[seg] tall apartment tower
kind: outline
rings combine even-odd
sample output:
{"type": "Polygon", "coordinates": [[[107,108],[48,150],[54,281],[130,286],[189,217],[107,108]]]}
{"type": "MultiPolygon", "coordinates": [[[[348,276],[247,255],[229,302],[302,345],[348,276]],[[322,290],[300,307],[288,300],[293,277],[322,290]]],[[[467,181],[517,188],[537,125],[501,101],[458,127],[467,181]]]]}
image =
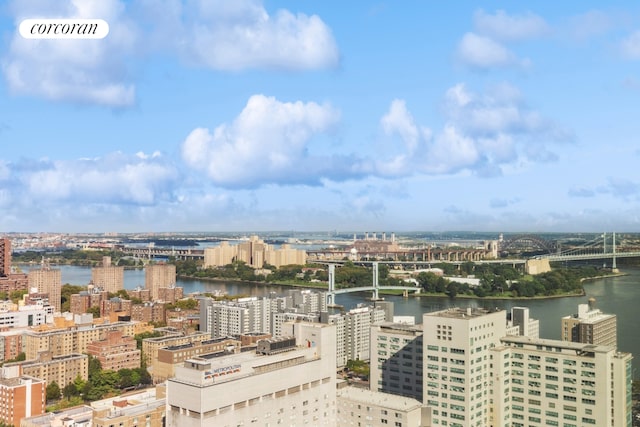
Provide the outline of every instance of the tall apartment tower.
{"type": "Polygon", "coordinates": [[[371,327],[370,387],[372,391],[388,393],[396,395],[412,397],[421,402],[423,401],[423,325],[410,325],[388,322],[384,322],[371,327]]]}
{"type": "Polygon", "coordinates": [[[6,238],[0,238],[0,276],[8,276],[11,272],[11,243],[10,239],[6,238]]]}
{"type": "Polygon", "coordinates": [[[111,261],[111,257],[105,256],[102,261],[102,266],[93,268],[92,271],[92,281],[95,287],[99,287],[108,292],[115,293],[124,288],[124,267],[116,266],[112,265],[111,261]]]}
{"type": "Polygon", "coordinates": [[[40,269],[32,270],[28,272],[28,283],[30,288],[37,288],[38,293],[44,293],[48,294],[49,304],[54,307],[56,312],[61,312],[61,292],[62,282],[60,269],[52,269],[48,263],[43,260],[40,269]]]}
{"type": "Polygon", "coordinates": [[[160,299],[160,294],[159,290],[162,288],[168,288],[175,285],[176,281],[176,266],[171,264],[157,264],[145,267],[145,289],[150,290],[152,300],[156,301],[156,300],[160,299]]]}
{"type": "Polygon", "coordinates": [[[506,336],[506,311],[490,311],[478,308],[451,308],[446,310],[423,314],[423,354],[424,358],[423,389],[423,401],[432,407],[432,425],[446,425],[452,427],[490,427],[488,408],[491,397],[489,393],[489,385],[491,370],[490,349],[500,344],[500,338],[506,336]]]}
{"type": "Polygon", "coordinates": [[[196,358],[187,360],[182,367],[175,368],[175,376],[167,380],[167,427],[173,427],[283,425],[303,426],[336,425],[336,375],[334,326],[315,323],[289,323],[286,337],[258,341],[256,351],[211,358],[196,358]]]}
{"type": "Polygon", "coordinates": [[[556,340],[535,339],[519,336],[502,337],[500,345],[490,349],[492,367],[490,375],[490,393],[489,419],[485,426],[582,426],[631,427],[632,407],[631,393],[632,381],[632,357],[630,353],[619,353],[613,347],[556,340]]]}
{"type": "Polygon", "coordinates": [[[595,308],[595,299],[589,299],[589,304],[578,304],[578,313],[570,316],[566,316],[561,319],[562,328],[561,337],[562,341],[567,341],[610,346],[617,347],[617,320],[616,315],[602,313],[600,310],[595,308]]]}

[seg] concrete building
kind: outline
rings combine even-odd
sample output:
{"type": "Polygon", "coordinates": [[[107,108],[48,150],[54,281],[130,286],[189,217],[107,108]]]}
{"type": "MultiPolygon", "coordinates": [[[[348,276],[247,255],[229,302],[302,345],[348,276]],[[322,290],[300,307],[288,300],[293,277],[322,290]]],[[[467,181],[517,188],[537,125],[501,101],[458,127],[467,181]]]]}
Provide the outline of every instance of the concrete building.
{"type": "Polygon", "coordinates": [[[279,268],[284,265],[288,265],[293,264],[302,265],[306,264],[306,251],[302,250],[296,250],[287,244],[283,244],[281,248],[275,249],[270,245],[266,243],[257,236],[251,236],[249,240],[236,245],[231,245],[227,242],[222,242],[219,246],[212,248],[206,248],[204,251],[204,267],[218,267],[230,264],[234,261],[242,261],[254,268],[259,269],[263,267],[265,262],[279,268]]]}
{"type": "Polygon", "coordinates": [[[513,307],[507,319],[507,335],[515,335],[526,336],[532,338],[539,338],[539,332],[540,328],[539,324],[539,320],[530,318],[529,308],[525,307],[513,307]]]}
{"type": "Polygon", "coordinates": [[[337,426],[358,426],[385,427],[393,426],[414,427],[424,427],[431,426],[430,419],[430,408],[417,399],[353,387],[342,387],[337,390],[337,426]]]}
{"type": "Polygon", "coordinates": [[[291,323],[289,331],[292,338],[260,341],[256,352],[250,352],[210,359],[188,359],[182,367],[176,368],[176,376],[167,381],[167,427],[173,427],[260,425],[336,425],[336,379],[334,326],[323,324],[291,323]]]}
{"type": "Polygon", "coordinates": [[[16,362],[7,363],[1,368],[3,376],[9,378],[26,375],[44,380],[48,384],[55,381],[59,385],[61,389],[79,377],[84,380],[88,380],[88,355],[73,353],[64,355],[54,356],[49,350],[38,354],[35,359],[16,362]]]}
{"type": "Polygon", "coordinates": [[[489,387],[491,362],[489,357],[491,348],[500,345],[500,338],[506,336],[506,311],[490,311],[478,308],[450,308],[450,309],[423,314],[423,352],[425,365],[423,370],[424,402],[432,407],[432,424],[453,427],[490,427],[488,409],[490,404],[489,387]]]}
{"type": "Polygon", "coordinates": [[[201,313],[204,309],[204,316],[201,315],[201,330],[209,332],[212,338],[231,336],[237,336],[251,332],[267,332],[271,333],[270,329],[271,317],[271,304],[268,298],[249,297],[230,301],[209,302],[201,305],[201,313]],[[202,321],[203,316],[205,320],[204,325],[202,321]]]}
{"type": "Polygon", "coordinates": [[[92,282],[94,286],[98,287],[107,292],[116,293],[120,290],[124,289],[124,267],[112,265],[111,261],[111,257],[105,256],[102,261],[102,266],[92,268],[92,282]]]}
{"type": "Polygon", "coordinates": [[[11,273],[11,240],[5,237],[0,239],[0,276],[9,276],[11,273]]]}
{"type": "Polygon", "coordinates": [[[65,355],[75,353],[83,354],[87,352],[87,346],[91,343],[105,338],[108,332],[114,330],[120,331],[124,336],[134,336],[138,331],[138,324],[135,322],[118,322],[109,324],[77,326],[71,329],[35,331],[31,330],[24,333],[23,340],[23,351],[25,352],[27,360],[35,359],[40,351],[51,351],[53,356],[65,355]]]}
{"type": "Polygon", "coordinates": [[[133,369],[141,367],[141,350],[137,349],[137,343],[132,336],[123,336],[121,331],[108,331],[105,338],[91,343],[87,347],[87,353],[95,357],[100,361],[102,369],[107,370],[133,369]]]}
{"type": "Polygon", "coordinates": [[[45,410],[46,396],[46,384],[44,380],[24,375],[13,378],[0,378],[0,422],[8,425],[19,426],[22,418],[43,414],[45,410]]]}
{"type": "Polygon", "coordinates": [[[15,310],[8,311],[8,310],[1,308],[2,304],[0,302],[0,328],[4,327],[11,328],[18,328],[42,325],[53,322],[53,317],[54,307],[52,306],[32,305],[19,307],[15,310]]]}
{"type": "Polygon", "coordinates": [[[119,396],[90,403],[93,413],[93,427],[164,427],[166,422],[166,400],[160,386],[155,389],[150,389],[137,393],[119,396]]]}
{"type": "Polygon", "coordinates": [[[595,299],[589,299],[589,304],[578,304],[578,313],[570,316],[566,316],[561,319],[561,339],[565,341],[578,342],[617,347],[617,319],[616,315],[602,313],[599,309],[595,308],[595,299]]]}
{"type": "Polygon", "coordinates": [[[176,266],[172,264],[167,264],[162,263],[158,264],[145,266],[145,289],[150,291],[152,300],[155,301],[160,299],[160,288],[165,288],[174,287],[176,282],[176,266]]]}
{"type": "Polygon", "coordinates": [[[322,314],[322,323],[336,324],[336,355],[337,359],[336,363],[339,368],[346,366],[347,360],[362,360],[367,361],[370,357],[370,343],[371,325],[377,324],[385,321],[385,309],[368,306],[360,306],[344,313],[329,315],[325,313],[322,314]]]}
{"type": "Polygon", "coordinates": [[[371,326],[370,387],[372,391],[388,393],[400,396],[407,396],[423,402],[423,325],[410,325],[388,322],[384,322],[371,326]]]}
{"type": "Polygon", "coordinates": [[[62,285],[61,270],[51,268],[48,263],[43,260],[42,264],[40,269],[30,270],[28,273],[28,282],[30,289],[37,289],[37,292],[41,293],[48,294],[49,298],[49,303],[54,307],[56,312],[61,312],[61,291],[62,285]]]}
{"type": "Polygon", "coordinates": [[[92,427],[93,411],[90,406],[80,406],[72,408],[53,412],[47,412],[41,415],[23,418],[18,426],[22,427],[92,427]]]}
{"type": "Polygon", "coordinates": [[[492,404],[483,407],[488,409],[489,419],[486,425],[523,427],[531,425],[562,426],[585,426],[590,425],[606,427],[631,426],[631,396],[632,370],[631,364],[632,356],[628,353],[619,353],[612,347],[555,340],[531,339],[527,337],[508,336],[502,338],[499,345],[489,350],[491,366],[488,382],[492,404]]]}
{"type": "Polygon", "coordinates": [[[153,360],[151,371],[154,383],[160,383],[174,376],[176,367],[181,365],[188,359],[203,355],[223,354],[233,354],[241,352],[241,342],[232,338],[220,338],[199,342],[194,342],[181,345],[167,347],[158,349],[157,358],[153,360]]]}
{"type": "Polygon", "coordinates": [[[144,361],[147,366],[152,366],[154,360],[157,360],[159,349],[171,346],[178,346],[190,343],[195,343],[209,340],[211,337],[207,332],[198,332],[188,335],[184,335],[176,331],[165,336],[160,337],[146,338],[142,340],[142,353],[144,361]]]}

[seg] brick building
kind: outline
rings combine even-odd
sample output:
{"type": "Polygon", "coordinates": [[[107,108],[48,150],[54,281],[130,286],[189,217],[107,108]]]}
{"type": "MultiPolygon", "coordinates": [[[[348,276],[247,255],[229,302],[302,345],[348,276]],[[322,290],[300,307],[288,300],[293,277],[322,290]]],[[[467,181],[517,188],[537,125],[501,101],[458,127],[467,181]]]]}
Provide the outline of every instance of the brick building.
{"type": "Polygon", "coordinates": [[[106,338],[92,343],[87,346],[87,353],[97,358],[101,363],[102,369],[117,371],[121,369],[134,369],[140,367],[141,356],[141,352],[136,346],[136,342],[132,336],[123,336],[121,332],[117,331],[111,331],[107,333],[106,338]]]}

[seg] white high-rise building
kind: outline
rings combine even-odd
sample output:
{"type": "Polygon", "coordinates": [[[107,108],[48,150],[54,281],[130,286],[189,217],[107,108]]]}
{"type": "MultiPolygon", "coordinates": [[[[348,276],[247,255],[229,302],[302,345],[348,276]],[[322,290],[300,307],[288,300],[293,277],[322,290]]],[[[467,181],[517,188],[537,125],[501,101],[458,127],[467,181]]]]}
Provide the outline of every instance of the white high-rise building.
{"type": "Polygon", "coordinates": [[[490,354],[493,347],[500,345],[500,338],[506,336],[506,311],[492,311],[476,308],[451,308],[446,310],[423,314],[423,349],[424,361],[423,386],[424,402],[432,407],[432,425],[455,427],[486,427],[490,425],[488,408],[490,400],[489,389],[491,366],[490,354]]]}
{"type": "Polygon", "coordinates": [[[370,360],[370,344],[371,326],[385,321],[385,311],[379,308],[367,306],[368,307],[358,307],[345,313],[331,315],[327,317],[327,322],[336,325],[337,331],[337,367],[345,367],[348,360],[370,360]]]}
{"type": "Polygon", "coordinates": [[[509,336],[501,338],[501,344],[490,350],[490,359],[492,366],[489,385],[491,401],[488,426],[562,426],[569,427],[588,426],[609,427],[630,426],[632,413],[631,390],[632,377],[631,354],[617,352],[613,347],[553,340],[533,339],[526,337],[509,336]]]}
{"type": "Polygon", "coordinates": [[[184,367],[176,368],[176,375],[167,381],[167,427],[181,427],[257,425],[336,426],[336,397],[335,326],[315,323],[290,323],[288,327],[289,339],[284,338],[258,341],[258,351],[208,359],[200,358],[186,361],[184,367]]]}
{"type": "Polygon", "coordinates": [[[411,325],[387,322],[371,326],[370,377],[370,390],[412,397],[423,402],[423,325],[411,325]]]}
{"type": "Polygon", "coordinates": [[[540,328],[539,324],[539,320],[530,318],[529,308],[525,307],[512,307],[510,315],[510,320],[507,321],[507,335],[515,335],[526,336],[532,338],[539,338],[539,332],[540,328]]]}

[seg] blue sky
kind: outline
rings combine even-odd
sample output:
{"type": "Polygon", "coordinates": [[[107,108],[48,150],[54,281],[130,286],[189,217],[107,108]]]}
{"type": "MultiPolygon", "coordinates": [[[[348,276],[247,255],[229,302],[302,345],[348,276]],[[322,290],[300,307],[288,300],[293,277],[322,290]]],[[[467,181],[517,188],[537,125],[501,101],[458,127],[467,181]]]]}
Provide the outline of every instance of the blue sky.
{"type": "Polygon", "coordinates": [[[149,0],[130,2],[114,0],[23,0],[6,3],[1,11],[0,160],[0,231],[57,231],[64,232],[333,230],[386,231],[640,231],[640,108],[640,6],[629,2],[476,2],[365,2],[149,0]],[[46,17],[103,19],[109,23],[110,34],[102,40],[24,40],[16,30],[22,19],[46,17]]]}

